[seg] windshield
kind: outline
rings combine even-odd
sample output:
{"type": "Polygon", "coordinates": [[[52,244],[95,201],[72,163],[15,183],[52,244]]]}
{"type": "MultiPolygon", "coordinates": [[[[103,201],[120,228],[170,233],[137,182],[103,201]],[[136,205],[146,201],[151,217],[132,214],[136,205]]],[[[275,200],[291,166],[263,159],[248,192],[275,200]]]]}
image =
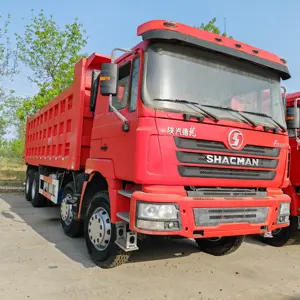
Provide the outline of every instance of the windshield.
{"type": "Polygon", "coordinates": [[[170,111],[195,112],[196,108],[176,100],[183,100],[203,105],[207,105],[210,112],[222,119],[230,119],[241,122],[247,122],[236,113],[222,108],[226,107],[243,112],[245,116],[257,123],[274,125],[271,119],[254,113],[263,113],[269,116],[285,128],[285,124],[279,75],[274,72],[250,63],[213,52],[200,49],[181,44],[160,43],[152,43],[147,51],[146,58],[143,91],[143,99],[146,105],[159,109],[170,111]]]}

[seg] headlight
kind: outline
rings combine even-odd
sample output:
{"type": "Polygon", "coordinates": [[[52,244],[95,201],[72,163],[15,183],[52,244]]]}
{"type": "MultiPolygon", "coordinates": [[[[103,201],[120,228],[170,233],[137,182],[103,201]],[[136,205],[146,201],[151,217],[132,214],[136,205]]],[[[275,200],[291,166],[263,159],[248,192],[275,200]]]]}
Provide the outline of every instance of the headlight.
{"type": "Polygon", "coordinates": [[[290,213],[290,203],[286,202],[282,202],[280,206],[279,215],[289,215],[290,213]]]}
{"type": "Polygon", "coordinates": [[[138,208],[138,215],[137,213],[138,218],[146,219],[159,220],[176,220],[178,217],[178,211],[175,205],[167,204],[155,204],[143,203],[139,203],[138,208]]]}

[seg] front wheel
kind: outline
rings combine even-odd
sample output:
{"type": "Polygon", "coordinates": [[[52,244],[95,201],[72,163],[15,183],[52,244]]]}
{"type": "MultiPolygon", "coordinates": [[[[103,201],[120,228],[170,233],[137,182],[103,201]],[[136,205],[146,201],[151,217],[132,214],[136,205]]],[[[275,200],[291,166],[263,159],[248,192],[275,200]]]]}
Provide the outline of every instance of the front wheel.
{"type": "Polygon", "coordinates": [[[87,248],[90,256],[94,263],[100,267],[106,269],[116,267],[127,262],[131,252],[126,252],[121,249],[115,244],[116,236],[116,225],[111,223],[109,200],[107,193],[100,192],[94,195],[88,209],[84,224],[84,234],[87,248]]]}
{"type": "Polygon", "coordinates": [[[245,238],[245,236],[228,236],[230,237],[210,238],[201,238],[195,239],[195,240],[199,247],[202,251],[213,255],[216,256],[221,256],[229,254],[234,252],[240,247],[243,242],[245,238]]]}
{"type": "Polygon", "coordinates": [[[71,182],[64,187],[62,197],[63,198],[61,203],[60,210],[60,216],[62,227],[66,235],[70,237],[78,237],[83,235],[83,224],[74,218],[75,216],[73,213],[72,208],[72,204],[68,204],[67,201],[73,199],[74,191],[74,184],[71,182]]]}
{"type": "Polygon", "coordinates": [[[296,240],[300,238],[300,231],[298,228],[298,218],[294,216],[290,216],[290,225],[287,227],[277,229],[273,231],[272,232],[272,238],[266,238],[262,236],[259,236],[259,240],[269,245],[276,247],[280,247],[295,244],[296,240]]]}

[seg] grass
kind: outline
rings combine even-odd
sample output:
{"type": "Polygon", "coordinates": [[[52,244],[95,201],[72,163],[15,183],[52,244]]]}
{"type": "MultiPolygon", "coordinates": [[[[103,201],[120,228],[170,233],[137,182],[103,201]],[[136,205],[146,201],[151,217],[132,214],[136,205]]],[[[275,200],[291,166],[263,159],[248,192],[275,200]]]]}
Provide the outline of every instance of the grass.
{"type": "Polygon", "coordinates": [[[26,166],[22,160],[18,159],[14,159],[2,157],[0,157],[0,186],[8,185],[11,186],[18,186],[23,185],[23,183],[25,179],[26,166]]]}

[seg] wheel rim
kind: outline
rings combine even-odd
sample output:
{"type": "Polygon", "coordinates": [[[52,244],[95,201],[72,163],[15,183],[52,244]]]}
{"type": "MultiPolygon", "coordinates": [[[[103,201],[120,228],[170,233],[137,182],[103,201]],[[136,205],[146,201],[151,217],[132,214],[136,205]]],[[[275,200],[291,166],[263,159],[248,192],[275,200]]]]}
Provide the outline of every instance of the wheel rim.
{"type": "Polygon", "coordinates": [[[272,230],[272,235],[278,235],[282,230],[282,228],[279,228],[277,229],[273,231],[272,230]]]}
{"type": "Polygon", "coordinates": [[[217,237],[213,238],[208,238],[206,239],[212,242],[216,242],[222,239],[222,237],[217,237]]]}
{"type": "Polygon", "coordinates": [[[71,194],[67,194],[64,199],[63,199],[61,204],[60,211],[61,217],[63,221],[66,225],[70,225],[73,219],[72,205],[67,203],[67,201],[72,199],[72,195],[71,194]]]}
{"type": "Polygon", "coordinates": [[[104,251],[108,246],[110,242],[111,238],[111,223],[110,219],[109,214],[104,208],[100,207],[94,211],[89,220],[88,231],[89,238],[92,243],[96,249],[100,251],[104,251]]]}
{"type": "Polygon", "coordinates": [[[31,195],[32,199],[36,198],[35,197],[36,191],[36,181],[34,180],[32,184],[31,195]]]}
{"type": "Polygon", "coordinates": [[[30,179],[28,175],[27,178],[25,188],[26,194],[30,193],[29,192],[29,181],[30,179]]]}

